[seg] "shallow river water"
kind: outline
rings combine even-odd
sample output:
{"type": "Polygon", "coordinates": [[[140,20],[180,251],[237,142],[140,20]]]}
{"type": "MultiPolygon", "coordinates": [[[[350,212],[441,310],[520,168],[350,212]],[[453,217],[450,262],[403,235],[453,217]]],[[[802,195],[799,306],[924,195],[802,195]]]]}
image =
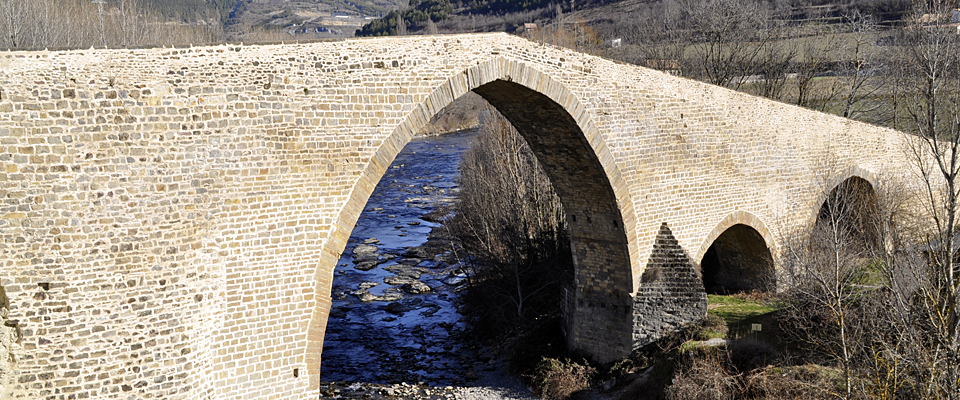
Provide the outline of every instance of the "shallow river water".
{"type": "Polygon", "coordinates": [[[387,383],[420,382],[430,385],[459,385],[481,362],[474,351],[461,340],[464,325],[455,307],[456,290],[464,284],[456,259],[450,251],[435,257],[417,248],[426,242],[431,230],[440,225],[423,219],[426,214],[451,201],[456,192],[457,169],[462,153],[471,146],[475,133],[471,131],[413,140],[398,155],[373,192],[355,227],[336,268],[332,291],[333,301],[324,341],[321,380],[387,383]]]}

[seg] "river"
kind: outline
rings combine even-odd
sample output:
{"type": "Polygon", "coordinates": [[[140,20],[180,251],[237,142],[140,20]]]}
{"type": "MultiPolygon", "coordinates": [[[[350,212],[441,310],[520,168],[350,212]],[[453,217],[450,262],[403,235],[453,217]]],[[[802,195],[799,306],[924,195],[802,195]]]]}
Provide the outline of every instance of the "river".
{"type": "Polygon", "coordinates": [[[373,192],[355,227],[336,268],[332,290],[333,300],[322,353],[321,380],[384,383],[413,382],[436,386],[464,384],[488,358],[481,357],[462,339],[465,326],[456,307],[457,291],[465,284],[456,257],[443,246],[430,246],[438,250],[429,251],[422,248],[433,228],[441,227],[428,214],[451,202],[455,196],[458,165],[463,152],[471,146],[476,132],[468,131],[413,140],[399,153],[373,192]]]}

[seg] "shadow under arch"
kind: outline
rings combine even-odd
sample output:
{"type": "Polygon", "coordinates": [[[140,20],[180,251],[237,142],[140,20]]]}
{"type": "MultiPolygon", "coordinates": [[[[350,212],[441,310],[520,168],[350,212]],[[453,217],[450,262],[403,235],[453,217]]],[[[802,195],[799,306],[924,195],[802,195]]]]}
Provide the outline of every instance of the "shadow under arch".
{"type": "Polygon", "coordinates": [[[315,296],[317,304],[308,326],[306,362],[312,388],[319,387],[320,354],[329,311],[333,269],[369,196],[397,154],[430,119],[447,105],[469,91],[479,94],[508,119],[527,141],[548,175],[565,209],[575,272],[574,287],[562,298],[565,314],[565,332],[569,347],[601,363],[623,358],[631,351],[633,316],[634,271],[639,270],[637,243],[633,240],[636,221],[627,188],[610,152],[586,109],[568,89],[539,70],[522,63],[501,58],[479,64],[448,79],[414,109],[384,141],[359,178],[337,220],[332,224],[334,231],[325,245],[317,272],[315,296]]]}
{"type": "Polygon", "coordinates": [[[700,266],[704,287],[708,293],[724,293],[757,290],[770,290],[775,288],[776,273],[773,258],[775,247],[769,230],[759,218],[747,211],[736,211],[720,221],[703,242],[695,257],[700,266]]]}

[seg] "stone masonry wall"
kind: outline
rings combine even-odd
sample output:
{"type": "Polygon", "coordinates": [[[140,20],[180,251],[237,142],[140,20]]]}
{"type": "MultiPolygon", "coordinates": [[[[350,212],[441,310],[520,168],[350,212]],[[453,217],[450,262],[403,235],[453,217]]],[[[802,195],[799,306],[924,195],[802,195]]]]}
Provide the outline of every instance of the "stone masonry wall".
{"type": "MultiPolygon", "coordinates": [[[[899,133],[501,34],[366,39],[271,46],[217,46],[182,49],[84,50],[61,52],[0,52],[0,282],[10,302],[6,321],[16,321],[17,343],[3,345],[17,363],[6,364],[4,394],[21,398],[315,399],[333,267],[366,200],[394,156],[435,113],[469,90],[494,97],[493,87],[524,88],[561,113],[563,124],[527,121],[528,138],[552,135],[555,126],[578,139],[553,153],[571,152],[595,169],[590,182],[560,162],[551,176],[568,181],[572,202],[582,211],[577,227],[575,303],[582,317],[577,342],[595,351],[605,350],[592,332],[602,332],[619,343],[610,357],[629,349],[634,327],[631,309],[661,226],[666,223],[680,248],[697,259],[730,220],[748,214],[769,245],[776,248],[775,233],[809,226],[820,206],[824,164],[895,180],[908,174],[899,133]]],[[[522,107],[507,98],[501,107],[522,107]]]]}

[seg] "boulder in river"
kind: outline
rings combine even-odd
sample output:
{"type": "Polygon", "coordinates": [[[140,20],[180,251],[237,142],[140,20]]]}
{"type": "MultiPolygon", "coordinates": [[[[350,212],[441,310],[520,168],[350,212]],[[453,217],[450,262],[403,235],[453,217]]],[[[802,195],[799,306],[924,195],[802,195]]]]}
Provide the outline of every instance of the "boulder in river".
{"type": "Polygon", "coordinates": [[[400,264],[396,264],[382,268],[397,275],[402,276],[410,277],[414,279],[420,279],[422,274],[429,271],[425,270],[421,268],[412,268],[408,266],[400,264]]]}
{"type": "Polygon", "coordinates": [[[361,290],[354,293],[362,302],[367,302],[379,300],[381,299],[378,296],[371,294],[366,290],[361,290]]]}
{"type": "Polygon", "coordinates": [[[407,276],[398,275],[400,276],[392,276],[384,278],[384,283],[395,286],[401,285],[405,285],[416,281],[414,278],[407,276]]]}
{"type": "Polygon", "coordinates": [[[399,293],[385,293],[381,296],[380,296],[378,300],[383,301],[391,302],[392,301],[398,301],[402,299],[403,295],[399,293]]]}
{"type": "Polygon", "coordinates": [[[411,282],[403,285],[403,290],[408,293],[413,294],[419,294],[431,291],[432,289],[427,285],[419,281],[415,280],[411,282]]]}
{"type": "Polygon", "coordinates": [[[379,250],[377,246],[371,244],[363,243],[364,244],[359,244],[354,248],[353,253],[355,259],[364,256],[374,254],[379,250]]]}
{"type": "Polygon", "coordinates": [[[360,262],[355,265],[355,268],[362,271],[368,271],[374,269],[379,263],[378,261],[374,260],[370,261],[364,261],[360,262]]]}
{"type": "Polygon", "coordinates": [[[418,264],[422,262],[422,260],[418,258],[404,258],[399,261],[400,264],[410,265],[413,266],[418,264]]]}
{"type": "Polygon", "coordinates": [[[412,247],[408,247],[402,256],[406,258],[432,259],[434,256],[431,251],[427,249],[422,246],[414,246],[412,247]]]}
{"type": "Polygon", "coordinates": [[[461,273],[459,274],[452,274],[442,280],[443,283],[452,286],[456,286],[462,284],[466,280],[467,276],[461,273]]]}

